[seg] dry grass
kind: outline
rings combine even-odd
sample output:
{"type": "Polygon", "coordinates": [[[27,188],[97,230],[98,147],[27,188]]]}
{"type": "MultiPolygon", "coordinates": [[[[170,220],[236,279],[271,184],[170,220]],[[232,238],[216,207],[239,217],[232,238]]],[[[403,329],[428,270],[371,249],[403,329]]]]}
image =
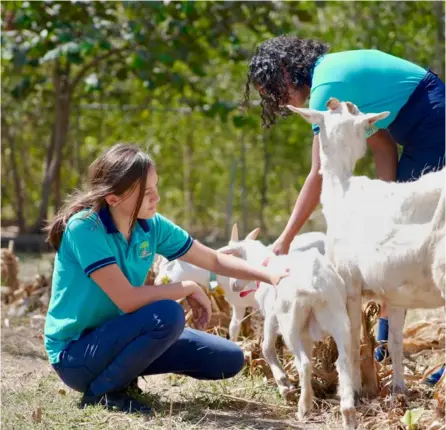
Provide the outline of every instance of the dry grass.
{"type": "MultiPolygon", "coordinates": [[[[247,365],[241,374],[230,380],[214,382],[199,381],[175,375],[161,375],[138,381],[145,392],[143,400],[154,407],[154,416],[148,417],[106,412],[99,407],[77,408],[80,395],[65,387],[48,365],[42,342],[42,320],[29,314],[24,317],[7,317],[7,304],[2,310],[2,348],[1,425],[3,429],[186,429],[303,429],[341,429],[341,419],[338,399],[335,394],[336,380],[333,364],[337,355],[334,343],[329,338],[316,346],[314,355],[315,373],[313,384],[317,398],[314,411],[305,422],[295,420],[296,400],[287,403],[281,399],[271,378],[271,373],[260,353],[261,331],[261,320],[258,313],[247,319],[244,329],[246,336],[242,344],[245,351],[247,365]]],[[[445,345],[444,310],[428,311],[409,311],[406,321],[404,366],[409,392],[406,400],[402,398],[391,400],[389,392],[392,367],[387,363],[375,366],[380,396],[372,400],[363,399],[358,409],[362,429],[377,430],[404,429],[401,418],[407,410],[421,407],[424,411],[418,423],[418,429],[444,430],[444,390],[436,393],[421,382],[444,361],[445,345]],[[438,409],[437,399],[442,406],[438,409]],[[437,421],[439,426],[431,427],[437,421]]],[[[210,330],[214,334],[227,336],[228,309],[223,298],[218,293],[212,297],[214,313],[213,324],[210,330]]],[[[375,307],[369,306],[364,314],[367,327],[363,342],[373,345],[373,335],[377,314],[375,307]]],[[[289,352],[278,344],[284,367],[297,386],[298,380],[289,352]]],[[[21,287],[12,283],[15,292],[21,287]]]]}
{"type": "MultiPolygon", "coordinates": [[[[253,373],[248,366],[244,372],[231,380],[215,382],[196,381],[190,378],[174,375],[162,375],[140,380],[140,385],[146,393],[144,400],[153,406],[155,413],[154,417],[131,416],[103,411],[98,407],[89,407],[83,410],[77,408],[79,394],[67,389],[47,364],[42,344],[41,328],[31,328],[28,319],[10,320],[10,328],[2,327],[2,429],[127,429],[221,429],[332,429],[341,428],[341,420],[337,398],[334,394],[315,401],[315,410],[305,422],[295,421],[296,402],[288,403],[281,399],[271,380],[267,380],[259,366],[253,373]]],[[[373,430],[385,430],[405,428],[399,421],[406,410],[421,407],[425,409],[418,428],[427,429],[435,419],[445,424],[435,411],[434,391],[415,380],[408,381],[409,387],[408,403],[392,404],[389,397],[375,399],[371,401],[363,401],[359,408],[361,428],[373,430]]],[[[422,354],[414,358],[405,358],[406,373],[411,373],[416,366],[427,367],[422,354]]],[[[437,356],[438,363],[442,358],[442,353],[429,352],[437,356]]],[[[390,367],[383,366],[379,371],[388,373],[390,367]]],[[[315,378],[315,391],[319,388],[318,378],[315,378]]]]}

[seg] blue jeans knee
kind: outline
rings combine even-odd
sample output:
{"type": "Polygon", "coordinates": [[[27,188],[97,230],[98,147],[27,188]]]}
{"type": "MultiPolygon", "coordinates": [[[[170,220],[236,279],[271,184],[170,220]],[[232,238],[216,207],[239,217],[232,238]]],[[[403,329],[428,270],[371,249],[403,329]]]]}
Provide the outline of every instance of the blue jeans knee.
{"type": "Polygon", "coordinates": [[[212,366],[208,371],[210,373],[205,372],[203,376],[198,379],[204,379],[215,380],[232,378],[240,372],[244,366],[245,362],[244,354],[241,348],[237,345],[228,341],[225,351],[219,353],[219,356],[214,359],[212,366]]]}
{"type": "Polygon", "coordinates": [[[162,336],[168,336],[177,339],[183,331],[185,326],[185,316],[183,307],[175,301],[171,300],[160,300],[160,301],[146,305],[135,311],[135,317],[138,317],[138,322],[143,332],[149,329],[149,328],[155,338],[157,337],[157,331],[162,336]],[[157,325],[155,330],[153,330],[153,325],[148,323],[151,318],[157,319],[157,325]]]}

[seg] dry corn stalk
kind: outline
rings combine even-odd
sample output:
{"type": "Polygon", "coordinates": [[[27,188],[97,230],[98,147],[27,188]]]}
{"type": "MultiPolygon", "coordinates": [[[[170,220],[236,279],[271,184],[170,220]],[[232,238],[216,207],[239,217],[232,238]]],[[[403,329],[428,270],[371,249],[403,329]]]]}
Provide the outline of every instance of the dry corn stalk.
{"type": "Polygon", "coordinates": [[[445,348],[445,326],[444,321],[437,319],[433,321],[422,321],[414,324],[407,328],[404,332],[403,348],[405,353],[413,354],[421,351],[443,349],[445,348]]]}
{"type": "Polygon", "coordinates": [[[446,408],[445,398],[446,392],[445,394],[446,388],[446,372],[444,372],[441,378],[436,387],[434,398],[437,404],[436,407],[436,413],[442,417],[446,416],[445,415],[445,406],[446,408]]]}
{"type": "Polygon", "coordinates": [[[19,287],[18,271],[19,269],[18,264],[18,260],[14,252],[14,243],[11,239],[8,248],[1,248],[1,274],[2,296],[2,301],[7,304],[12,302],[10,295],[14,293],[19,287]]]}
{"type": "Polygon", "coordinates": [[[362,324],[361,347],[360,353],[361,357],[360,366],[364,393],[370,397],[376,397],[379,392],[379,384],[377,370],[375,366],[374,351],[376,344],[374,333],[374,327],[377,321],[379,313],[379,305],[373,301],[369,301],[362,307],[362,324]]]}
{"type": "Polygon", "coordinates": [[[25,315],[30,312],[38,310],[42,313],[47,312],[50,296],[50,287],[51,283],[50,279],[43,275],[36,275],[35,280],[31,283],[26,284],[21,286],[11,294],[8,296],[8,309],[7,314],[10,316],[15,316],[20,317],[25,315]]]}
{"type": "Polygon", "coordinates": [[[50,296],[50,292],[51,278],[44,275],[36,275],[34,281],[24,284],[20,283],[17,275],[19,270],[18,264],[18,260],[13,251],[14,246],[13,241],[9,241],[9,248],[1,250],[1,265],[2,281],[3,285],[1,289],[2,297],[2,302],[8,305],[7,312],[8,316],[23,316],[32,311],[39,311],[44,314],[48,307],[50,296]]]}

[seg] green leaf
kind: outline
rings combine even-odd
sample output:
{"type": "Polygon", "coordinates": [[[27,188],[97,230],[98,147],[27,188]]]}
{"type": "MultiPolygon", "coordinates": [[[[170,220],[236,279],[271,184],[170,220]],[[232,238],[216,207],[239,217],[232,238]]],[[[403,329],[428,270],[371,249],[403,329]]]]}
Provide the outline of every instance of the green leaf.
{"type": "Polygon", "coordinates": [[[24,49],[18,48],[13,51],[13,62],[15,67],[20,67],[24,66],[27,62],[27,57],[26,52],[24,49]]]}
{"type": "Polygon", "coordinates": [[[112,46],[110,42],[106,40],[101,40],[101,42],[99,44],[100,48],[104,50],[110,50],[112,46]]]}
{"type": "Polygon", "coordinates": [[[126,68],[122,68],[117,71],[116,75],[119,80],[124,81],[126,79],[127,79],[128,72],[126,68]]]}
{"type": "Polygon", "coordinates": [[[234,126],[237,128],[240,128],[244,126],[246,122],[245,117],[241,115],[237,115],[232,118],[234,126]]]}
{"type": "Polygon", "coordinates": [[[64,55],[68,54],[72,57],[68,59],[78,64],[79,61],[80,44],[73,42],[69,42],[59,46],[47,52],[40,60],[41,64],[46,62],[55,60],[55,59],[64,55]]]}
{"type": "Polygon", "coordinates": [[[28,76],[25,76],[13,89],[11,93],[14,98],[19,99],[25,98],[28,93],[29,93],[30,87],[31,82],[28,76]]]}
{"type": "Polygon", "coordinates": [[[157,57],[160,62],[169,66],[170,66],[174,63],[174,59],[170,54],[166,53],[162,53],[157,56],[157,57]]]}
{"type": "Polygon", "coordinates": [[[82,41],[80,44],[80,51],[85,54],[88,54],[92,52],[94,48],[94,44],[90,41],[82,41]]]}
{"type": "Polygon", "coordinates": [[[425,409],[421,408],[415,408],[417,409],[408,410],[406,411],[404,416],[401,418],[401,422],[406,425],[408,426],[408,430],[416,430],[417,428],[417,423],[420,418],[423,414],[425,409]]]}
{"type": "Polygon", "coordinates": [[[67,58],[69,61],[70,62],[74,64],[81,64],[83,63],[83,59],[79,53],[68,53],[67,58]]]}
{"type": "Polygon", "coordinates": [[[64,31],[59,36],[59,41],[63,43],[67,43],[72,41],[74,37],[73,33],[72,32],[64,31]]]}

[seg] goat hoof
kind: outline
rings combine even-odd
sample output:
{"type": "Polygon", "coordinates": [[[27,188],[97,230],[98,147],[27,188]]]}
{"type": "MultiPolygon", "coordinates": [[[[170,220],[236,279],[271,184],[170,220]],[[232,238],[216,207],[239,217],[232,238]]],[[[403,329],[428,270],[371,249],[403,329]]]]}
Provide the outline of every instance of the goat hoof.
{"type": "Polygon", "coordinates": [[[294,392],[295,391],[295,387],[288,381],[287,381],[286,385],[280,385],[279,388],[280,395],[286,400],[291,400],[291,396],[294,392]]]}
{"type": "Polygon", "coordinates": [[[308,402],[308,404],[306,404],[306,402],[299,401],[298,410],[296,416],[298,420],[303,420],[308,413],[309,413],[312,408],[312,401],[308,402]]]}
{"type": "Polygon", "coordinates": [[[352,430],[357,428],[358,424],[357,420],[356,409],[354,408],[349,408],[342,411],[344,429],[348,430],[352,430]]]}
{"type": "Polygon", "coordinates": [[[398,397],[399,396],[407,396],[408,392],[406,387],[403,383],[402,385],[396,385],[392,387],[392,396],[398,397]]]}
{"type": "Polygon", "coordinates": [[[408,399],[405,393],[401,393],[395,394],[393,393],[390,400],[391,407],[395,409],[401,408],[403,409],[407,407],[408,405],[408,399]]]}

